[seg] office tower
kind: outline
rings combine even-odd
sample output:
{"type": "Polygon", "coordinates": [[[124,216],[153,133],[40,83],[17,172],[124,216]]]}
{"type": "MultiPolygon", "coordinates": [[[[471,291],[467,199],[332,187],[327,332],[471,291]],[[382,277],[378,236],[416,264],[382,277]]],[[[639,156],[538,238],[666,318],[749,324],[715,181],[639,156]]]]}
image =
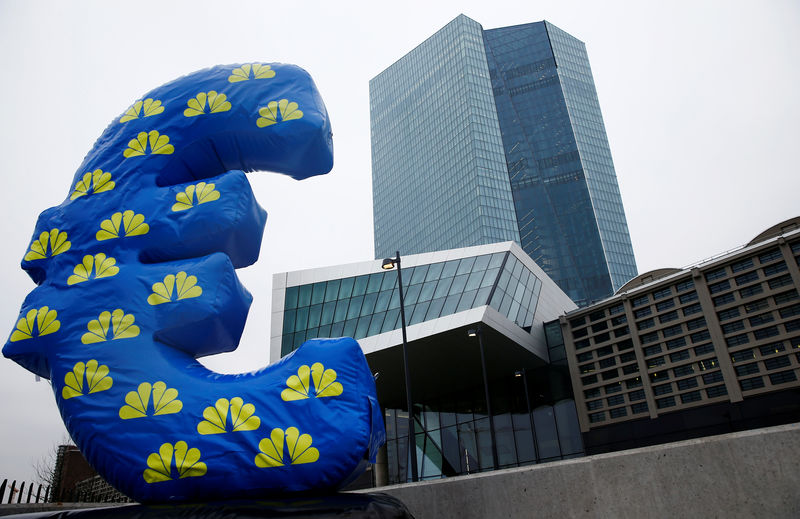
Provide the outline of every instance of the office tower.
{"type": "Polygon", "coordinates": [[[395,251],[416,253],[509,240],[516,241],[579,306],[609,296],[637,273],[620,194],[584,44],[546,21],[484,31],[477,22],[461,15],[370,81],[375,257],[389,256],[395,251]]]}

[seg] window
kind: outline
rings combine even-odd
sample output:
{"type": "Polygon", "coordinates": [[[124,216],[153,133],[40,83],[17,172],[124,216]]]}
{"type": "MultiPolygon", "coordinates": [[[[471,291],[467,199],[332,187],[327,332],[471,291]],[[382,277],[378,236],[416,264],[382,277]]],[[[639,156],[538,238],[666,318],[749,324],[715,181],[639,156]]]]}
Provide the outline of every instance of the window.
{"type": "Polygon", "coordinates": [[[690,354],[688,350],[681,350],[683,351],[676,352],[669,355],[671,363],[672,362],[678,362],[682,360],[688,359],[690,356],[690,354]]]}
{"type": "Polygon", "coordinates": [[[588,335],[588,328],[582,328],[577,330],[573,330],[572,334],[574,339],[577,339],[588,335]]]}
{"type": "Polygon", "coordinates": [[[605,317],[605,311],[606,310],[603,309],[593,312],[589,315],[589,320],[592,321],[597,321],[595,320],[601,319],[605,317]]]}
{"type": "Polygon", "coordinates": [[[613,352],[613,347],[611,346],[604,346],[606,347],[598,348],[596,351],[597,356],[600,357],[612,354],[613,352]]]}
{"type": "Polygon", "coordinates": [[[649,307],[642,308],[634,311],[634,315],[636,319],[639,319],[647,316],[651,314],[652,312],[651,308],[648,306],[649,307]]]}
{"type": "Polygon", "coordinates": [[[610,418],[615,419],[613,418],[618,418],[622,417],[627,416],[627,409],[624,407],[619,408],[613,409],[609,411],[610,418]]]}
{"type": "Polygon", "coordinates": [[[682,325],[678,324],[664,329],[662,331],[664,338],[666,338],[681,334],[683,330],[682,329],[682,325]]]}
{"type": "Polygon", "coordinates": [[[723,381],[723,374],[719,371],[710,373],[704,374],[703,373],[702,378],[705,384],[710,384],[723,381]]]}
{"type": "Polygon", "coordinates": [[[581,381],[583,385],[587,385],[595,383],[598,381],[597,375],[595,374],[593,375],[586,376],[581,378],[581,381]]]}
{"type": "Polygon", "coordinates": [[[623,315],[616,316],[611,319],[611,322],[612,326],[616,326],[627,322],[627,316],[623,314],[623,315]]]}
{"type": "Polygon", "coordinates": [[[764,361],[764,366],[768,371],[785,367],[790,365],[790,358],[787,356],[780,356],[771,358],[764,361]]]}
{"type": "Polygon", "coordinates": [[[592,332],[595,333],[605,330],[608,328],[608,322],[606,321],[602,321],[591,325],[592,332]]]}
{"type": "MultiPolygon", "coordinates": [[[[800,304],[796,304],[780,309],[779,313],[782,318],[786,318],[798,315],[800,315],[800,304]]],[[[771,314],[768,314],[771,321],[771,314]]],[[[768,322],[767,320],[763,322],[768,322]]]]}
{"type": "Polygon", "coordinates": [[[643,335],[642,335],[640,339],[642,344],[648,344],[657,341],[659,337],[657,332],[653,332],[643,335]]]}
{"type": "Polygon", "coordinates": [[[740,275],[735,277],[735,281],[738,287],[739,286],[749,283],[758,279],[759,277],[757,271],[752,271],[745,274],[740,275]]]}
{"type": "Polygon", "coordinates": [[[714,297],[713,302],[715,306],[721,306],[728,303],[733,302],[735,298],[733,293],[728,293],[721,296],[714,297]]]}
{"type": "Polygon", "coordinates": [[[787,371],[781,372],[769,375],[770,380],[771,384],[775,385],[790,382],[797,380],[797,378],[793,370],[789,370],[787,371]]]}
{"type": "Polygon", "coordinates": [[[650,376],[651,382],[656,383],[669,379],[669,375],[667,370],[656,372],[650,374],[650,376]]]}
{"type": "Polygon", "coordinates": [[[621,363],[625,363],[633,361],[637,360],[636,359],[635,353],[631,352],[628,352],[621,355],[620,356],[620,361],[621,363]]]}
{"type": "Polygon", "coordinates": [[[782,342],[776,342],[770,344],[764,345],[759,347],[759,350],[762,357],[772,355],[786,350],[782,342]]]}
{"type": "Polygon", "coordinates": [[[570,327],[575,328],[585,324],[586,320],[585,316],[581,316],[583,317],[575,318],[569,321],[570,327]]]}
{"type": "Polygon", "coordinates": [[[662,299],[663,298],[668,296],[672,294],[672,290],[670,286],[665,288],[661,289],[654,292],[653,295],[654,300],[662,299]]]}
{"type": "Polygon", "coordinates": [[[722,325],[722,333],[729,334],[734,332],[739,331],[745,328],[743,321],[739,320],[722,325]]]}
{"type": "Polygon", "coordinates": [[[788,267],[784,261],[775,264],[767,267],[763,268],[764,277],[768,277],[787,270],[788,267]]]}
{"type": "Polygon", "coordinates": [[[673,321],[673,320],[677,320],[679,316],[678,315],[677,311],[672,311],[668,312],[659,316],[659,322],[662,324],[673,321]]]}
{"type": "Polygon", "coordinates": [[[782,255],[779,248],[775,248],[770,250],[759,255],[759,262],[762,264],[767,263],[773,261],[782,257],[782,255]]]}
{"type": "Polygon", "coordinates": [[[636,307],[640,306],[649,302],[649,297],[647,294],[640,296],[632,300],[632,307],[636,307]]]}
{"type": "Polygon", "coordinates": [[[648,406],[646,402],[642,402],[631,405],[631,409],[633,414],[638,414],[646,412],[648,412],[648,406]]]}
{"type": "Polygon", "coordinates": [[[755,359],[755,355],[752,349],[744,349],[746,350],[739,351],[731,354],[731,358],[734,363],[747,361],[755,359]]]}
{"type": "Polygon", "coordinates": [[[620,351],[624,351],[633,348],[633,343],[631,339],[626,339],[617,343],[617,350],[620,351]]]}
{"type": "Polygon", "coordinates": [[[615,329],[614,334],[615,338],[623,337],[624,336],[629,334],[630,330],[628,326],[623,326],[623,327],[615,329]]]}
{"type": "Polygon", "coordinates": [[[762,293],[763,289],[760,283],[747,287],[740,290],[739,294],[741,298],[745,298],[762,293]]]}
{"type": "Polygon", "coordinates": [[[660,357],[655,357],[647,360],[646,362],[648,368],[652,368],[660,366],[665,364],[665,360],[663,356],[658,356],[660,357]]]}
{"type": "Polygon", "coordinates": [[[744,376],[752,374],[758,373],[759,371],[758,363],[754,362],[754,363],[739,365],[735,366],[735,370],[738,376],[744,376]]]}
{"type": "Polygon", "coordinates": [[[769,289],[773,289],[792,284],[791,276],[788,274],[775,278],[773,278],[768,281],[769,289]]]}
{"type": "Polygon", "coordinates": [[[645,356],[649,356],[657,354],[661,352],[662,351],[662,347],[659,343],[658,345],[650,346],[643,349],[643,351],[645,356]]]}
{"type": "Polygon", "coordinates": [[[740,388],[744,391],[762,388],[764,387],[764,383],[762,377],[755,377],[750,379],[740,380],[740,388]]]}
{"type": "Polygon", "coordinates": [[[747,259],[739,261],[731,265],[731,269],[733,273],[737,273],[750,268],[754,265],[751,258],[747,258],[747,259]]]}
{"type": "Polygon", "coordinates": [[[683,281],[676,284],[676,290],[677,292],[681,292],[685,290],[687,290],[694,287],[694,283],[692,279],[688,279],[688,280],[683,281]]]}
{"type": "Polygon", "coordinates": [[[790,321],[784,324],[787,333],[790,333],[796,331],[800,328],[800,319],[790,321]]]}
{"type": "Polygon", "coordinates": [[[720,396],[724,396],[728,394],[726,387],[722,385],[711,387],[706,389],[706,393],[709,398],[715,398],[720,396]]]}
{"type": "Polygon", "coordinates": [[[624,395],[620,394],[606,398],[608,406],[613,406],[618,405],[624,403],[624,395]]]}
{"type": "Polygon", "coordinates": [[[739,316],[740,312],[738,306],[733,308],[718,312],[717,314],[720,321],[724,321],[739,316]]]}
{"type": "Polygon", "coordinates": [[[658,396],[666,394],[672,393],[673,389],[670,383],[666,383],[668,384],[657,385],[659,386],[653,386],[653,391],[654,395],[658,396]]]}
{"type": "Polygon", "coordinates": [[[589,346],[591,344],[590,343],[589,339],[583,339],[575,342],[575,346],[576,350],[584,348],[589,346]]]}
{"type": "Polygon", "coordinates": [[[704,330],[690,335],[691,341],[693,344],[704,341],[710,339],[710,334],[708,330],[704,330]]]}
{"type": "Polygon", "coordinates": [[[780,333],[777,326],[771,326],[754,331],[753,334],[756,340],[760,340],[778,335],[780,333]]]}
{"type": "Polygon", "coordinates": [[[588,361],[592,359],[594,354],[592,350],[588,352],[582,353],[577,355],[577,361],[580,363],[588,361]]]}
{"type": "MultiPolygon", "coordinates": [[[[798,298],[798,294],[796,290],[791,290],[774,296],[774,300],[776,305],[778,305],[794,300],[798,298]]],[[[766,300],[764,305],[766,307],[766,300]]]]}
{"type": "Polygon", "coordinates": [[[702,398],[700,391],[694,391],[679,395],[683,404],[701,400],[702,398]]]}
{"type": "Polygon", "coordinates": [[[610,308],[609,309],[609,315],[613,315],[624,312],[624,305],[621,303],[618,304],[610,308]]]}
{"type": "Polygon", "coordinates": [[[667,349],[670,350],[678,348],[686,345],[686,338],[684,337],[680,337],[682,338],[674,339],[670,340],[666,342],[667,349]]]}
{"type": "Polygon", "coordinates": [[[637,322],[637,329],[642,330],[650,328],[654,326],[655,326],[655,322],[653,318],[649,318],[642,321],[637,322]]]}
{"type": "Polygon", "coordinates": [[[641,377],[637,377],[626,381],[626,385],[627,389],[638,388],[636,387],[641,387],[642,385],[641,377]]]}
{"type": "Polygon", "coordinates": [[[744,305],[744,308],[747,313],[751,313],[768,307],[768,301],[765,299],[760,299],[744,305]]]}
{"type": "Polygon", "coordinates": [[[706,354],[714,351],[714,349],[713,344],[709,343],[694,348],[694,354],[697,356],[705,355],[706,354]]]}
{"type": "Polygon", "coordinates": [[[595,410],[600,409],[603,407],[603,401],[601,400],[597,400],[593,401],[587,402],[586,403],[587,410],[591,411],[595,410]]]}
{"type": "Polygon", "coordinates": [[[676,405],[675,399],[672,395],[664,398],[658,399],[656,401],[657,408],[661,409],[671,407],[676,405]]]}
{"type": "Polygon", "coordinates": [[[694,373],[694,369],[692,365],[685,365],[687,366],[682,366],[674,368],[673,371],[675,377],[679,377],[688,375],[694,373]]]}
{"type": "Polygon", "coordinates": [[[706,326],[706,322],[703,316],[689,321],[688,320],[686,324],[689,331],[690,331],[702,328],[706,326]]]}
{"type": "Polygon", "coordinates": [[[682,311],[684,316],[687,316],[698,313],[702,311],[702,306],[698,303],[696,303],[691,305],[684,307],[682,311]]]}
{"type": "Polygon", "coordinates": [[[640,389],[640,390],[633,391],[628,394],[629,401],[634,402],[634,401],[645,400],[646,396],[644,390],[640,389]]]}
{"type": "MultiPolygon", "coordinates": [[[[771,322],[775,319],[770,311],[766,313],[757,315],[752,317],[748,319],[750,326],[753,327],[771,322]]],[[[783,312],[781,310],[781,315],[783,312]]]]}
{"type": "Polygon", "coordinates": [[[707,273],[705,275],[706,281],[708,282],[712,281],[726,277],[726,272],[725,268],[721,268],[707,273]]]}
{"type": "Polygon", "coordinates": [[[616,358],[614,357],[610,357],[600,361],[599,364],[600,369],[611,367],[615,365],[616,365],[616,358]]]}
{"type": "Polygon", "coordinates": [[[744,334],[738,335],[726,338],[726,344],[730,347],[748,343],[749,339],[746,333],[744,334]]]}
{"type": "Polygon", "coordinates": [[[697,300],[698,298],[697,292],[693,291],[688,293],[680,295],[679,298],[680,303],[683,304],[697,300]]]}
{"type": "Polygon", "coordinates": [[[595,423],[597,422],[604,421],[605,419],[605,412],[599,412],[595,413],[590,413],[589,415],[589,419],[591,423],[595,423]]]}
{"type": "Polygon", "coordinates": [[[627,365],[622,368],[623,374],[628,375],[636,373],[640,372],[639,371],[638,364],[630,364],[628,365],[627,365]]]}
{"type": "Polygon", "coordinates": [[[585,398],[589,399],[599,397],[601,393],[599,388],[594,388],[592,389],[584,390],[584,394],[585,398]]]}
{"type": "Polygon", "coordinates": [[[681,391],[693,388],[698,386],[697,378],[693,377],[687,379],[681,380],[676,382],[677,390],[681,391]]]}
{"type": "Polygon", "coordinates": [[[715,356],[713,358],[702,360],[697,363],[701,371],[706,371],[718,367],[718,360],[715,356]]]}
{"type": "Polygon", "coordinates": [[[610,384],[609,384],[604,387],[606,395],[617,393],[622,391],[622,386],[621,382],[616,382],[618,383],[610,384]]]}
{"type": "Polygon", "coordinates": [[[709,290],[712,295],[730,289],[730,284],[729,280],[724,280],[726,281],[719,282],[708,286],[709,290]]]}
{"type": "Polygon", "coordinates": [[[607,332],[605,332],[594,336],[594,342],[595,344],[599,344],[608,341],[610,338],[610,334],[607,332]]]}

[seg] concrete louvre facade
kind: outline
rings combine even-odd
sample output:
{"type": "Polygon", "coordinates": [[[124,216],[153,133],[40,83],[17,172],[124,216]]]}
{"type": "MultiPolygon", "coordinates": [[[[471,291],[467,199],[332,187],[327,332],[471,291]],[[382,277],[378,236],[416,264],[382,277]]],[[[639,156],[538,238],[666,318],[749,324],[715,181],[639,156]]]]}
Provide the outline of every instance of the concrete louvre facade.
{"type": "Polygon", "coordinates": [[[666,442],[694,426],[699,436],[719,431],[797,421],[800,411],[800,219],[792,219],[765,231],[744,247],[686,269],[663,269],[640,275],[621,288],[613,297],[584,309],[568,312],[560,320],[582,432],[590,453],[634,445],[625,441],[648,435],[666,442]]]}

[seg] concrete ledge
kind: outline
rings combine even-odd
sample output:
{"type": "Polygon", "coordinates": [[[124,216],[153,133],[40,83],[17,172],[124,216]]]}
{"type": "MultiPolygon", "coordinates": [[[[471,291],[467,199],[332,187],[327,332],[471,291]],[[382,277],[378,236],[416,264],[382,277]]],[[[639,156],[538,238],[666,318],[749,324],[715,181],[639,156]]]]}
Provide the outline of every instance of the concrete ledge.
{"type": "Polygon", "coordinates": [[[744,517],[775,518],[800,517],[800,424],[791,424],[574,459],[552,463],[410,484],[371,489],[387,493],[403,501],[416,519],[554,517],[674,518],[679,517],[744,517]]]}

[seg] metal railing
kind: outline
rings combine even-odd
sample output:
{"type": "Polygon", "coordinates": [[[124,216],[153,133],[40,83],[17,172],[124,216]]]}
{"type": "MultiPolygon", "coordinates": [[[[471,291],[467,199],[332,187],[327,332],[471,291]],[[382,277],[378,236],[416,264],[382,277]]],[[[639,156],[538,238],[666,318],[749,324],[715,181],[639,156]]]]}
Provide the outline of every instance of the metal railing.
{"type": "Polygon", "coordinates": [[[47,485],[39,484],[34,494],[35,484],[21,481],[17,487],[17,481],[13,480],[9,487],[8,479],[4,479],[0,485],[0,504],[5,503],[44,503],[49,502],[51,486],[47,485]],[[27,497],[25,495],[27,490],[27,497]]]}

